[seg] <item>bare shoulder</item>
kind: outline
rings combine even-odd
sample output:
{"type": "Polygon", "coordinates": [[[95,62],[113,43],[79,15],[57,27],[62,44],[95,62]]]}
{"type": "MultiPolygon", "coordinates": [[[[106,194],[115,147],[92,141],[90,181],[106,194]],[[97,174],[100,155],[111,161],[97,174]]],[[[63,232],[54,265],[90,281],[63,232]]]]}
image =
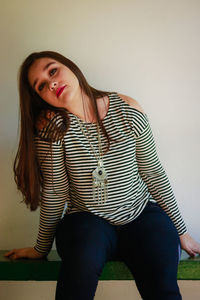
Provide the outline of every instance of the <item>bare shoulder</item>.
{"type": "Polygon", "coordinates": [[[55,116],[55,112],[48,110],[44,111],[43,109],[40,114],[36,122],[36,127],[39,131],[40,130],[44,129],[53,118],[55,116]]]}
{"type": "Polygon", "coordinates": [[[118,94],[120,97],[122,99],[128,104],[132,107],[138,110],[143,113],[145,113],[143,109],[139,103],[134,99],[126,95],[120,94],[118,92],[118,94]]]}

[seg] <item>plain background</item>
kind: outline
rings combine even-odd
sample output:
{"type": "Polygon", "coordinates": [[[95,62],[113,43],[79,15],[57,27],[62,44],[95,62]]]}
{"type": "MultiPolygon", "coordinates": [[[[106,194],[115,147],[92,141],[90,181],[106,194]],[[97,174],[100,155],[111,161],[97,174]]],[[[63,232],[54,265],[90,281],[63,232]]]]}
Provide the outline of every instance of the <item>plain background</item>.
{"type": "Polygon", "coordinates": [[[21,201],[21,196],[17,191],[13,176],[12,166],[18,145],[19,105],[17,85],[17,74],[20,65],[27,55],[34,51],[51,50],[57,51],[74,61],[82,70],[90,84],[99,89],[121,92],[134,98],[141,104],[149,118],[154,135],[160,160],[165,168],[177,199],[178,204],[186,223],[189,232],[196,240],[200,241],[199,229],[200,161],[200,120],[199,116],[200,106],[199,100],[200,92],[200,41],[199,37],[200,19],[200,0],[103,0],[99,1],[91,0],[47,0],[15,0],[11,1],[1,0],[0,20],[0,55],[0,83],[1,89],[0,98],[0,141],[1,153],[0,162],[1,166],[0,179],[1,191],[0,214],[0,249],[7,249],[33,246],[37,237],[39,214],[39,210],[31,213],[21,201]]]}

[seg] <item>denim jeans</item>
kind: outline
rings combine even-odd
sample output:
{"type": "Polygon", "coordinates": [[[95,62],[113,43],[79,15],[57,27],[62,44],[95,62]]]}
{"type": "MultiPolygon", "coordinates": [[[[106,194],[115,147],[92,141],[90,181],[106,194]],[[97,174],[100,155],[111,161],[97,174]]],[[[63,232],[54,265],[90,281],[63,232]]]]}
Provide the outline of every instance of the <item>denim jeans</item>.
{"type": "Polygon", "coordinates": [[[59,221],[56,232],[56,245],[58,253],[62,260],[59,276],[56,289],[56,300],[90,300],[94,299],[99,277],[102,271],[104,264],[109,260],[121,260],[126,264],[134,276],[135,282],[142,299],[147,300],[182,300],[177,282],[177,271],[180,255],[180,240],[176,229],[173,223],[166,213],[161,209],[157,203],[148,202],[141,214],[134,220],[124,225],[112,225],[106,220],[88,212],[79,212],[66,215],[59,221]]]}

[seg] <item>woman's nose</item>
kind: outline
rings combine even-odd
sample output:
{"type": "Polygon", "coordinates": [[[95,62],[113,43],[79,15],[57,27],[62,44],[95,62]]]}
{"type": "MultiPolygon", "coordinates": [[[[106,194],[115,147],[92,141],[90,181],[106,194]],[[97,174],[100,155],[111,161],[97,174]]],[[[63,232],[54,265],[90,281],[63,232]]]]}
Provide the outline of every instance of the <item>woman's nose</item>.
{"type": "Polygon", "coordinates": [[[53,90],[57,88],[57,82],[50,82],[49,85],[50,90],[53,90]]]}

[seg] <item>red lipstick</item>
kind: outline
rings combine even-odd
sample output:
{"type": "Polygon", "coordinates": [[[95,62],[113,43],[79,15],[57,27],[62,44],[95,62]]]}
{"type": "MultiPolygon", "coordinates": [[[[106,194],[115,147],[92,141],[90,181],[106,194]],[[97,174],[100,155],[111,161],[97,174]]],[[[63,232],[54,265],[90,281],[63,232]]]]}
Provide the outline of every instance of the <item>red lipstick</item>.
{"type": "Polygon", "coordinates": [[[59,87],[56,91],[56,96],[59,97],[62,93],[66,86],[66,85],[59,87]]]}

